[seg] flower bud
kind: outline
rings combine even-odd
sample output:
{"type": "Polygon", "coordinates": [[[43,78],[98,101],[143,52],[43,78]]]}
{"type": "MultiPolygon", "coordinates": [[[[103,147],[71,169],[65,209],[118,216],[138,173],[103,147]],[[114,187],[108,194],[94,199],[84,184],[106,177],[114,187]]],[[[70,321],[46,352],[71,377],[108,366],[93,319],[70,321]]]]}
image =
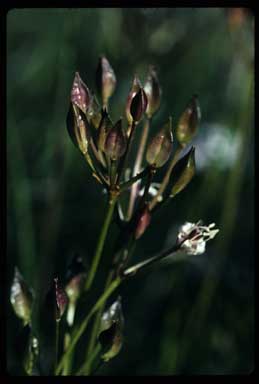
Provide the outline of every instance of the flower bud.
{"type": "Polygon", "coordinates": [[[107,57],[101,56],[103,57],[100,57],[97,69],[96,76],[96,80],[97,88],[100,93],[102,97],[102,102],[104,107],[107,107],[108,101],[108,100],[113,93],[116,85],[116,79],[114,71],[110,64],[106,58],[107,57]]]}
{"type": "Polygon", "coordinates": [[[99,126],[102,118],[102,115],[100,106],[94,95],[92,95],[92,100],[86,112],[86,115],[88,119],[94,127],[96,129],[98,129],[99,126]]]}
{"type": "Polygon", "coordinates": [[[139,79],[138,79],[137,75],[135,75],[133,80],[132,87],[129,93],[127,98],[126,107],[125,111],[127,120],[130,125],[132,124],[133,119],[130,112],[130,108],[133,97],[135,96],[140,89],[141,88],[141,84],[139,79]]]}
{"type": "Polygon", "coordinates": [[[132,99],[130,106],[130,113],[132,117],[134,122],[138,123],[140,121],[144,114],[146,110],[148,101],[144,90],[142,89],[144,88],[140,88],[138,92],[136,94],[132,99]]]}
{"type": "Polygon", "coordinates": [[[173,197],[184,189],[189,183],[193,177],[195,173],[195,149],[193,146],[188,153],[181,159],[178,161],[173,170],[172,175],[172,179],[174,180],[173,185],[171,192],[170,197],[173,197]]]}
{"type": "Polygon", "coordinates": [[[149,225],[151,220],[151,216],[149,210],[147,206],[145,206],[143,210],[138,214],[136,222],[135,233],[134,232],[135,239],[139,239],[144,233],[146,229],[149,225]]]}
{"type": "Polygon", "coordinates": [[[149,145],[147,149],[146,158],[147,162],[157,168],[162,167],[166,163],[170,156],[172,149],[173,140],[172,131],[172,120],[170,116],[168,121],[160,131],[154,136],[149,145]]]}
{"type": "Polygon", "coordinates": [[[90,92],[88,88],[81,78],[78,72],[76,72],[75,75],[72,87],[71,94],[71,102],[76,105],[85,113],[91,103],[92,97],[90,92]]]}
{"type": "Polygon", "coordinates": [[[88,123],[86,119],[80,109],[76,105],[71,102],[66,122],[67,122],[67,129],[71,139],[76,147],[80,149],[80,151],[84,154],[88,152],[88,142],[89,130],[88,123]]]}
{"type": "Polygon", "coordinates": [[[112,123],[106,110],[105,108],[102,112],[102,117],[98,130],[98,135],[97,139],[98,149],[102,150],[104,153],[105,149],[104,148],[107,135],[110,130],[111,128],[112,130],[112,123]]]}
{"type": "Polygon", "coordinates": [[[32,308],[33,300],[33,294],[31,290],[27,285],[24,280],[17,267],[16,266],[12,286],[11,284],[10,300],[14,310],[17,316],[23,320],[24,325],[30,323],[31,317],[32,308]]]}
{"type": "Polygon", "coordinates": [[[100,328],[100,332],[98,338],[100,343],[102,347],[102,359],[106,362],[116,356],[119,352],[122,346],[123,340],[123,335],[124,319],[122,311],[121,300],[120,296],[111,306],[110,306],[108,310],[103,313],[101,320],[100,328]]]}
{"type": "Polygon", "coordinates": [[[194,137],[196,135],[198,126],[201,116],[201,114],[197,96],[195,95],[194,95],[188,105],[184,112],[182,114],[179,120],[176,130],[176,136],[178,141],[183,147],[187,145],[194,137]]]}
{"type": "Polygon", "coordinates": [[[151,118],[155,112],[159,109],[161,98],[161,89],[158,81],[157,74],[154,67],[150,65],[149,72],[146,82],[144,86],[144,89],[147,96],[148,102],[147,108],[146,110],[146,114],[148,118],[151,118]]]}
{"type": "Polygon", "coordinates": [[[54,279],[55,289],[55,293],[56,311],[56,321],[59,321],[64,313],[66,309],[68,302],[68,298],[66,293],[62,286],[59,283],[57,278],[54,279]]]}
{"type": "Polygon", "coordinates": [[[125,152],[127,144],[126,141],[126,137],[122,127],[122,119],[120,119],[109,131],[106,138],[104,147],[106,155],[112,159],[114,161],[121,157],[125,152]]]}

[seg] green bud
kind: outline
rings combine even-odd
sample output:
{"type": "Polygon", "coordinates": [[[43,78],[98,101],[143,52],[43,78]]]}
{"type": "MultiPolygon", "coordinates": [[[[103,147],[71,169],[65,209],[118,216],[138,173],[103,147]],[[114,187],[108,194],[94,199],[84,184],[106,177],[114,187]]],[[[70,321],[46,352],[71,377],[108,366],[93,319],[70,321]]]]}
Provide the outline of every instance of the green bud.
{"type": "Polygon", "coordinates": [[[141,84],[139,78],[135,75],[133,80],[132,87],[128,95],[127,99],[125,113],[126,111],[126,117],[129,125],[131,125],[133,120],[132,116],[130,112],[130,108],[133,97],[135,96],[140,89],[141,88],[141,84]]]}
{"type": "Polygon", "coordinates": [[[161,89],[158,81],[157,74],[154,67],[150,65],[149,71],[146,82],[144,86],[144,89],[147,96],[148,102],[147,108],[146,110],[146,114],[148,118],[151,118],[155,112],[159,109],[161,98],[161,89]]]}
{"type": "Polygon", "coordinates": [[[109,131],[106,138],[104,147],[106,155],[112,160],[114,161],[121,157],[125,152],[127,144],[126,141],[126,137],[124,131],[122,127],[122,119],[120,119],[109,131]]]}
{"type": "Polygon", "coordinates": [[[10,301],[17,316],[23,320],[24,325],[30,323],[31,317],[32,308],[33,300],[33,295],[32,290],[28,287],[19,271],[17,267],[15,267],[15,271],[13,281],[11,287],[10,297],[10,301]]]}
{"type": "Polygon", "coordinates": [[[55,294],[56,312],[56,321],[59,321],[64,313],[66,309],[68,302],[68,298],[66,293],[63,287],[59,284],[58,279],[59,278],[55,278],[54,280],[55,290],[55,294]]]}
{"type": "Polygon", "coordinates": [[[86,112],[87,119],[89,120],[96,130],[99,126],[102,118],[101,108],[95,96],[96,95],[92,95],[92,100],[86,112]]]}
{"type": "Polygon", "coordinates": [[[168,121],[161,130],[161,131],[156,134],[151,141],[147,149],[146,158],[147,162],[157,168],[162,167],[166,163],[170,156],[172,149],[173,140],[172,131],[172,120],[170,116],[168,121]]]}
{"type": "Polygon", "coordinates": [[[102,112],[102,119],[99,126],[98,131],[98,135],[97,139],[98,149],[102,150],[104,153],[105,149],[104,148],[107,135],[110,130],[111,128],[112,130],[112,123],[106,110],[105,108],[102,112]]]}
{"type": "Polygon", "coordinates": [[[105,56],[100,56],[96,74],[96,80],[97,88],[102,97],[102,102],[104,107],[107,107],[108,101],[115,89],[116,83],[116,79],[115,74],[113,69],[108,61],[105,56]]]}
{"type": "Polygon", "coordinates": [[[173,187],[172,186],[170,197],[173,197],[184,189],[189,183],[193,177],[195,173],[195,149],[193,146],[188,153],[177,162],[174,168],[172,173],[173,187]]]}
{"type": "Polygon", "coordinates": [[[146,229],[149,225],[151,220],[151,215],[147,206],[145,206],[139,213],[137,216],[136,222],[135,233],[134,232],[135,239],[139,239],[144,233],[146,229]]]}
{"type": "Polygon", "coordinates": [[[70,105],[69,111],[67,117],[67,129],[71,139],[76,147],[79,148],[82,153],[85,154],[88,152],[88,142],[89,130],[88,123],[86,119],[81,111],[76,105],[71,102],[70,105]]]}
{"type": "Polygon", "coordinates": [[[71,94],[71,102],[81,109],[85,114],[87,110],[92,101],[92,97],[90,92],[88,88],[81,78],[78,72],[76,72],[75,75],[72,87],[71,94]]]}
{"type": "Polygon", "coordinates": [[[200,109],[197,96],[195,95],[194,95],[188,105],[184,112],[182,114],[179,120],[176,130],[176,136],[178,141],[183,147],[185,146],[193,139],[197,132],[198,125],[200,121],[201,115],[200,109]]]}
{"type": "Polygon", "coordinates": [[[98,339],[102,347],[102,359],[106,362],[116,356],[119,352],[122,346],[123,340],[123,335],[124,319],[122,311],[121,300],[120,296],[111,306],[110,306],[108,310],[104,312],[101,319],[100,330],[98,339]]]}
{"type": "Polygon", "coordinates": [[[140,121],[144,114],[146,110],[147,106],[147,101],[148,103],[147,97],[143,88],[140,88],[138,92],[136,94],[132,99],[130,106],[130,113],[134,122],[138,123],[140,121]]]}

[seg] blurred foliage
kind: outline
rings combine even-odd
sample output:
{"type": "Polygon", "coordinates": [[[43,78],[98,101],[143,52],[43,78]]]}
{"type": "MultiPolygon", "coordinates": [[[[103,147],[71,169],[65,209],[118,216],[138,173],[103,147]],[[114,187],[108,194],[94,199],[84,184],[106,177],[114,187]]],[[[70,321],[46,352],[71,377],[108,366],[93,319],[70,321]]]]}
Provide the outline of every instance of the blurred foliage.
{"type": "MultiPolygon", "coordinates": [[[[221,232],[209,246],[205,255],[193,257],[189,262],[171,266],[169,261],[124,285],[121,292],[125,318],[125,341],[119,356],[99,370],[100,375],[233,374],[250,373],[254,366],[254,96],[254,16],[248,8],[124,8],[93,9],[12,9],[7,16],[7,217],[8,231],[7,279],[9,289],[16,264],[41,300],[47,291],[54,274],[63,277],[73,254],[77,251],[88,263],[93,254],[99,230],[104,216],[105,198],[99,185],[90,176],[90,171],[79,152],[75,150],[66,131],[65,122],[74,72],[78,70],[90,88],[95,89],[95,71],[99,55],[105,54],[114,68],[119,83],[111,101],[114,120],[124,114],[125,101],[135,72],[143,82],[150,63],[156,66],[163,92],[161,108],[151,123],[153,133],[172,114],[174,126],[191,95],[198,93],[202,110],[202,121],[195,144],[196,148],[198,173],[190,185],[164,209],[153,218],[149,229],[138,243],[135,254],[136,261],[151,255],[175,240],[176,228],[186,220],[194,222],[201,218],[205,223],[216,222],[221,232]]],[[[14,376],[21,372],[17,343],[21,328],[8,301],[7,311],[8,331],[8,369],[14,376]]],[[[99,290],[103,287],[103,277],[115,237],[114,226],[105,249],[99,281],[99,290]]],[[[81,342],[81,353],[85,354],[85,342],[81,342]]]]}

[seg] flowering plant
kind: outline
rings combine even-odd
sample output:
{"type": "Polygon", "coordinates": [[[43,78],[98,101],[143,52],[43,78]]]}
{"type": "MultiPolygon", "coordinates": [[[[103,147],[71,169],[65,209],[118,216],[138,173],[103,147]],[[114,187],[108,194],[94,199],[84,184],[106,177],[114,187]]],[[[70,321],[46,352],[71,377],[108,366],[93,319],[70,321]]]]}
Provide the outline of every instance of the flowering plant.
{"type": "MultiPolygon", "coordinates": [[[[195,149],[191,144],[197,131],[201,116],[198,98],[194,94],[173,130],[173,124],[171,116],[150,140],[149,134],[153,116],[160,107],[162,93],[155,68],[150,66],[144,87],[135,74],[125,105],[125,120],[120,119],[113,123],[109,111],[109,102],[117,83],[114,69],[103,55],[99,60],[96,76],[96,84],[101,104],[76,71],[72,87],[67,119],[67,129],[72,141],[88,164],[95,180],[102,185],[107,197],[107,210],[89,270],[86,270],[80,257],[76,257],[69,269],[64,287],[56,277],[46,298],[55,328],[55,336],[54,357],[50,364],[49,372],[56,375],[91,375],[103,363],[107,363],[120,352],[123,342],[124,317],[122,311],[122,300],[120,295],[109,308],[105,309],[106,300],[129,278],[166,257],[174,258],[176,254],[198,255],[204,252],[207,241],[214,238],[218,231],[213,223],[207,226],[197,223],[185,223],[179,230],[175,243],[166,250],[137,264],[129,266],[136,243],[143,235],[152,222],[153,215],[187,187],[195,174],[195,149]],[[79,297],[90,297],[96,277],[110,225],[114,217],[120,231],[114,246],[110,269],[102,292],[81,322],[76,322],[75,317],[79,297]],[[92,319],[94,319],[87,347],[79,368],[75,368],[73,356],[79,341],[89,326],[92,319]],[[128,162],[133,144],[137,148],[136,157],[132,168],[128,162]],[[153,181],[163,167],[167,167],[161,181],[153,181]],[[137,129],[141,130],[140,142],[136,144],[135,133],[137,129]],[[121,197],[127,195],[127,206],[123,205],[121,197]],[[66,321],[66,327],[59,329],[64,317],[66,321]],[[173,152],[176,140],[178,145],[173,152]]],[[[30,334],[27,351],[25,368],[27,375],[40,374],[44,371],[41,351],[44,345],[31,315],[34,297],[17,269],[11,289],[11,302],[16,313],[29,328],[30,334]]]]}

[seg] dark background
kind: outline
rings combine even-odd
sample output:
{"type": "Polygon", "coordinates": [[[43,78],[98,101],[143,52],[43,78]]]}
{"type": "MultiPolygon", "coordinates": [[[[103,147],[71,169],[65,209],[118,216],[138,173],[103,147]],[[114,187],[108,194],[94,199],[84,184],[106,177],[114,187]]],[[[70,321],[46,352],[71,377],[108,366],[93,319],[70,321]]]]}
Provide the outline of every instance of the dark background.
{"type": "MultiPolygon", "coordinates": [[[[28,282],[41,297],[45,291],[54,273],[64,276],[68,261],[76,249],[90,263],[104,215],[106,199],[99,184],[93,179],[85,161],[70,141],[65,123],[74,73],[77,69],[90,88],[95,89],[95,71],[99,55],[105,54],[115,70],[118,82],[115,94],[111,100],[111,112],[114,119],[124,115],[124,106],[134,73],[144,82],[149,63],[156,65],[163,92],[161,108],[153,120],[152,131],[157,130],[171,113],[175,124],[191,95],[198,92],[202,111],[202,122],[195,142],[197,158],[197,175],[187,189],[175,198],[170,205],[155,216],[150,227],[138,243],[134,258],[138,261],[154,254],[174,241],[178,226],[187,220],[193,222],[203,219],[206,225],[214,221],[221,230],[216,238],[208,244],[206,253],[181,264],[164,263],[130,282],[122,288],[122,302],[125,318],[125,342],[120,354],[98,373],[112,375],[228,374],[250,373],[254,366],[254,96],[254,19],[250,10],[241,8],[159,8],[117,9],[12,9],[7,16],[7,216],[8,230],[7,283],[9,289],[16,264],[28,282]]],[[[17,375],[19,363],[15,341],[21,326],[8,302],[7,313],[8,371],[17,375]]],[[[116,229],[112,228],[103,256],[102,271],[108,264],[116,229]]],[[[102,272],[97,284],[103,287],[102,272]]],[[[82,352],[86,352],[82,342],[82,352]]]]}

